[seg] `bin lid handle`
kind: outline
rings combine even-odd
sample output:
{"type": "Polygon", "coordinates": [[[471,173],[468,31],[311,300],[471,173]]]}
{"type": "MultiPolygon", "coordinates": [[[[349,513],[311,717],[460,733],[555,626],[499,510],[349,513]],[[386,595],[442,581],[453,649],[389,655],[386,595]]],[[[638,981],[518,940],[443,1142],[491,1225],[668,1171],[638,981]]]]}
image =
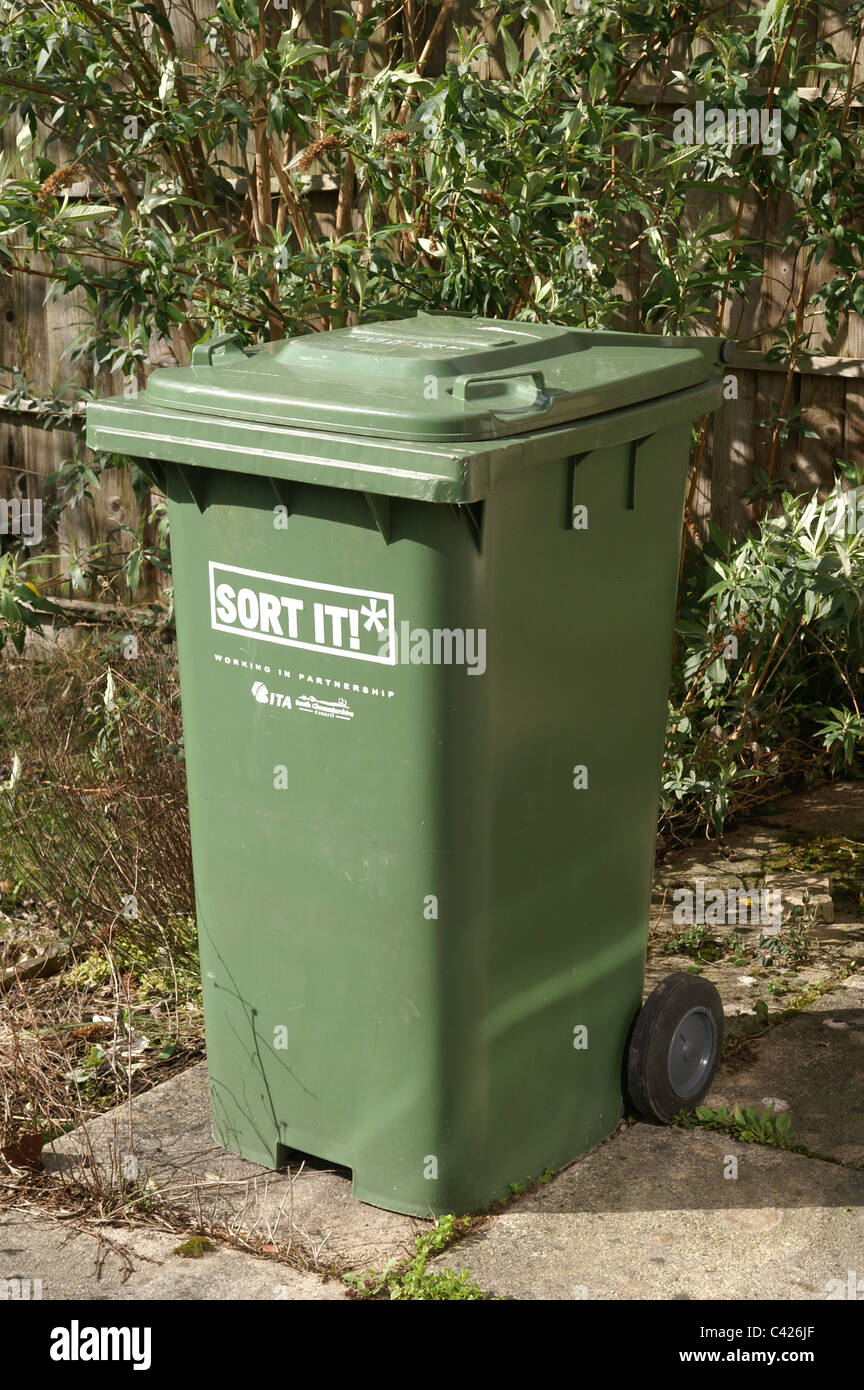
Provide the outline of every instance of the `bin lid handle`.
{"type": "Polygon", "coordinates": [[[457,377],[454,381],[452,389],[453,398],[467,404],[473,401],[483,400],[494,415],[522,415],[530,412],[539,413],[549,410],[553,398],[546,392],[543,371],[531,371],[518,373],[474,375],[468,374],[457,377]]]}
{"type": "Polygon", "coordinates": [[[214,365],[214,354],[218,352],[217,365],[224,360],[245,356],[240,341],[240,335],[236,333],[223,333],[215,336],[207,341],[193,346],[191,354],[191,366],[209,366],[214,365]]]}

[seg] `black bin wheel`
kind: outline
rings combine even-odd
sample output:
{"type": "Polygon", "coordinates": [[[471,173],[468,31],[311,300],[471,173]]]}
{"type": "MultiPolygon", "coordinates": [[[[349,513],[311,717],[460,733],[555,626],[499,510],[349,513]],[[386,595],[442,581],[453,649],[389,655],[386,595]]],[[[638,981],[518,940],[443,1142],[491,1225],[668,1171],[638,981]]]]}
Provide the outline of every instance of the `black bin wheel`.
{"type": "Polygon", "coordinates": [[[627,1058],[627,1091],[632,1106],[642,1117],[667,1124],[677,1113],[694,1109],[708,1092],[719,1064],[724,1032],[724,1017],[720,995],[713,984],[698,976],[676,972],[666,977],[651,993],[637,1016],[631,1035],[627,1058]]]}

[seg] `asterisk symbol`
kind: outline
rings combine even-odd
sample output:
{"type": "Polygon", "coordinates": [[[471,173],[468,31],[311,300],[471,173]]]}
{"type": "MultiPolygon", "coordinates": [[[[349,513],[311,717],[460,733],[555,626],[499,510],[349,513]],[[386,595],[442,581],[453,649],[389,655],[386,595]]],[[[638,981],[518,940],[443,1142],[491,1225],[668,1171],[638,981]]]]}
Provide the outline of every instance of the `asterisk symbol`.
{"type": "Polygon", "coordinates": [[[386,629],[387,607],[379,609],[377,600],[372,599],[369,605],[361,606],[361,617],[366,617],[367,621],[363,624],[366,631],[371,631],[374,625],[376,633],[380,634],[386,629]]]}

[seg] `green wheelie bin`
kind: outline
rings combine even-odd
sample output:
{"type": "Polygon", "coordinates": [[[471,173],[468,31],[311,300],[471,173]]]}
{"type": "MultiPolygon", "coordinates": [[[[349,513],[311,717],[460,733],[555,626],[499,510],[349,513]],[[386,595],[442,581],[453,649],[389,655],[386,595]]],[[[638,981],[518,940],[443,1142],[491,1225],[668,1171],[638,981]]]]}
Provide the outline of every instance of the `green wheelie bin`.
{"type": "Polygon", "coordinates": [[[135,458],[168,496],[191,827],[214,1133],[221,1146],[273,1169],[299,1151],[351,1169],[356,1197],[400,1212],[429,1215],[482,1208],[528,1178],[568,1161],[613,1131],[626,1103],[661,1121],[703,1097],[715,1071],[723,1024],[715,990],[697,977],[672,975],[641,1009],[681,525],[692,421],[722,401],[721,340],[643,336],[427,313],[245,348],[224,334],[194,349],[191,366],[154,371],[141,394],[91,403],[86,436],[93,447],[135,458]]]}

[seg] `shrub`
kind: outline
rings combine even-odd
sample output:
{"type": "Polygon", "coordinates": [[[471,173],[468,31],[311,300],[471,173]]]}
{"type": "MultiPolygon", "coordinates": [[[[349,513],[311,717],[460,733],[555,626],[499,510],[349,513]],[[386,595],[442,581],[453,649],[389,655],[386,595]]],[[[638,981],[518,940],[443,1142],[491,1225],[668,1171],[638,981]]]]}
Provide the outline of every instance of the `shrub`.
{"type": "Polygon", "coordinates": [[[712,525],[710,542],[688,571],[682,597],[678,647],[670,700],[661,809],[661,829],[677,838],[706,827],[719,835],[730,816],[769,798],[781,787],[855,767],[864,734],[864,723],[857,699],[864,660],[864,534],[848,528],[848,502],[859,494],[844,491],[839,482],[825,501],[783,495],[781,514],[764,519],[753,533],[735,543],[712,525]]]}

